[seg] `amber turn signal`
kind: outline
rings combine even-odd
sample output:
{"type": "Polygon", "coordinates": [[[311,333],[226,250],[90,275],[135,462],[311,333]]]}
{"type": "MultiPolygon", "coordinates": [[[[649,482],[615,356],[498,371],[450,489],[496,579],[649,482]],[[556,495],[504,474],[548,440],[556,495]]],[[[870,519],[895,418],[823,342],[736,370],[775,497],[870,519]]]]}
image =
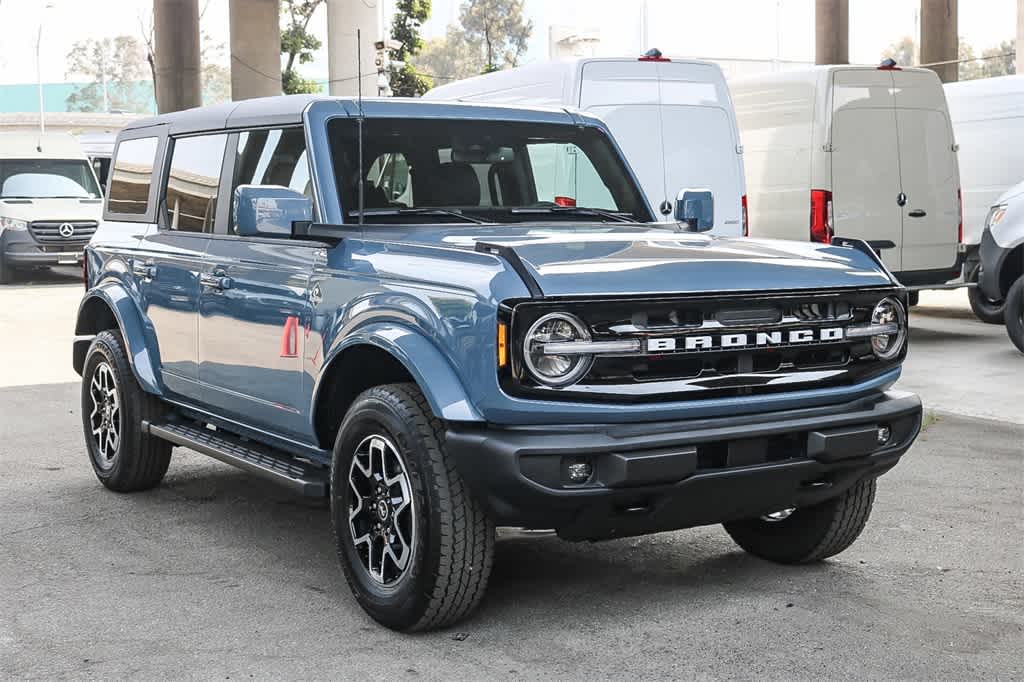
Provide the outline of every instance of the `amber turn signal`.
{"type": "Polygon", "coordinates": [[[507,363],[507,325],[499,322],[497,332],[497,351],[498,367],[505,367],[507,363]]]}

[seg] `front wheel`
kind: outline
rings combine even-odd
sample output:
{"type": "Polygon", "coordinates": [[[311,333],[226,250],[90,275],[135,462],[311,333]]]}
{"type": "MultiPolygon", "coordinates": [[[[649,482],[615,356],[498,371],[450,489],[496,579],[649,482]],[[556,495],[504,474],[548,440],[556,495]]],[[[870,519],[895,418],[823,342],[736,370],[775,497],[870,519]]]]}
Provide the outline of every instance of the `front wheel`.
{"type": "Polygon", "coordinates": [[[859,482],[840,496],[811,507],[783,510],[755,519],[724,523],[724,528],[736,543],[744,550],[758,557],[783,564],[796,564],[816,562],[837,554],[848,548],[861,533],[870,515],[876,490],[876,479],[870,479],[859,482]]]}
{"type": "Polygon", "coordinates": [[[1024,353],[1024,276],[1020,276],[1011,287],[1006,297],[1005,322],[1007,332],[1011,340],[1020,352],[1024,353]]]}
{"type": "Polygon", "coordinates": [[[331,519],[339,557],[354,598],[371,617],[389,628],[404,631],[428,630],[451,625],[468,615],[483,597],[493,561],[494,527],[482,506],[473,498],[444,449],[444,426],[433,416],[420,390],[413,384],[392,384],[370,388],[358,397],[346,415],[334,447],[331,476],[331,519]]]}
{"type": "MultiPolygon", "coordinates": [[[[968,297],[970,306],[976,317],[983,322],[990,324],[1004,324],[1004,316],[1005,301],[991,301],[981,290],[979,286],[968,288],[968,297]]],[[[968,281],[979,282],[980,267],[976,267],[968,277],[968,281]]]]}

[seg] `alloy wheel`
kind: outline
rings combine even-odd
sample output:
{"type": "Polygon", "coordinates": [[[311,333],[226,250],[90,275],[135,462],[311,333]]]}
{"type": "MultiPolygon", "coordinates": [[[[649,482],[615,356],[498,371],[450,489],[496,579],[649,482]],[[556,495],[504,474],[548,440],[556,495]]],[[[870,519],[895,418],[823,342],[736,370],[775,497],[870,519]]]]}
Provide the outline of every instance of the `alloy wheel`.
{"type": "Polygon", "coordinates": [[[375,582],[386,587],[391,587],[399,581],[409,569],[416,539],[416,520],[410,480],[404,461],[391,441],[381,435],[372,435],[363,439],[357,447],[351,463],[348,478],[351,495],[348,518],[351,538],[364,569],[375,582]]]}
{"type": "Polygon", "coordinates": [[[89,419],[94,448],[94,457],[98,466],[105,471],[112,467],[119,448],[122,430],[121,405],[115,377],[112,369],[108,363],[102,361],[96,367],[92,375],[89,391],[92,406],[89,419]]]}

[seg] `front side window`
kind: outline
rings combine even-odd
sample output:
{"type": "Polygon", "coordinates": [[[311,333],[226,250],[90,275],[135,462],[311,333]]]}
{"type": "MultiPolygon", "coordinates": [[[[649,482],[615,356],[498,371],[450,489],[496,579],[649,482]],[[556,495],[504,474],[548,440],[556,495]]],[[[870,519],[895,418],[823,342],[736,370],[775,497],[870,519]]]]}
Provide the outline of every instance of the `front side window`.
{"type": "Polygon", "coordinates": [[[149,195],[159,138],[153,137],[121,141],[117,148],[110,184],[110,195],[108,199],[108,211],[128,215],[143,215],[147,213],[149,195]]]}
{"type": "MultiPolygon", "coordinates": [[[[243,132],[239,135],[232,192],[240,185],[254,185],[277,186],[288,188],[313,198],[304,132],[301,127],[243,132]]],[[[231,230],[234,233],[233,214],[233,209],[231,230]]]]}
{"type": "Polygon", "coordinates": [[[328,125],[335,174],[346,222],[358,220],[359,180],[363,178],[364,221],[374,223],[394,223],[451,221],[453,212],[467,220],[510,223],[543,220],[579,220],[581,216],[600,221],[652,220],[642,196],[614,146],[601,129],[559,124],[494,121],[426,119],[368,119],[363,123],[363,167],[358,169],[357,123],[349,119],[333,119],[328,125]]]}
{"type": "Polygon", "coordinates": [[[168,227],[173,230],[192,232],[212,232],[215,220],[218,191],[227,135],[219,134],[175,139],[171,159],[171,164],[164,201],[168,227]]]}
{"type": "Polygon", "coordinates": [[[1,159],[0,164],[0,198],[26,198],[35,199],[58,198],[96,198],[100,196],[99,189],[89,163],[83,160],[33,159],[1,159]]]}

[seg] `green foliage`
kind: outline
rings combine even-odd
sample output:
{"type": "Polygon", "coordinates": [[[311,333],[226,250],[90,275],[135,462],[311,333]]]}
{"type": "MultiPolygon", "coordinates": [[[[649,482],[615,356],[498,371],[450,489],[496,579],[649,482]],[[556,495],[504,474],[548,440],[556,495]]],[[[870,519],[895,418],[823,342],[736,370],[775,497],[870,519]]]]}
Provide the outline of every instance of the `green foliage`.
{"type": "Polygon", "coordinates": [[[446,82],[516,66],[526,50],[533,28],[533,23],[523,18],[523,0],[465,0],[460,10],[459,23],[449,25],[445,38],[428,41],[414,60],[416,65],[437,81],[446,82]]]}
{"type": "Polygon", "coordinates": [[[400,66],[392,65],[390,72],[390,82],[393,93],[397,96],[413,97],[422,95],[432,87],[432,80],[417,69],[412,62],[412,58],[421,52],[424,44],[419,32],[422,25],[430,16],[431,8],[431,0],[396,0],[396,10],[392,24],[391,37],[402,43],[401,47],[390,52],[390,59],[405,63],[400,66]]]}
{"type": "Polygon", "coordinates": [[[286,64],[282,72],[282,89],[285,94],[318,93],[321,87],[314,81],[302,78],[297,72],[295,63],[304,64],[313,61],[313,53],[322,47],[322,41],[311,33],[308,28],[312,16],[326,0],[282,0],[282,14],[286,19],[281,35],[281,52],[287,56],[286,64]]]}
{"type": "Polygon", "coordinates": [[[900,66],[913,66],[915,63],[915,42],[913,38],[906,36],[899,41],[891,45],[882,52],[882,59],[891,58],[900,66]]]}
{"type": "Polygon", "coordinates": [[[67,78],[85,78],[90,84],[78,88],[65,99],[68,111],[104,111],[104,88],[107,96],[107,109],[141,112],[149,109],[147,92],[139,88],[138,83],[145,76],[145,54],[139,41],[133,37],[121,35],[114,38],[90,39],[76,42],[67,56],[67,78]]]}
{"type": "MultiPolygon", "coordinates": [[[[1016,74],[1015,56],[1015,41],[1003,41],[997,46],[983,50],[980,59],[976,54],[974,48],[961,37],[958,46],[958,77],[960,81],[1016,74]]],[[[891,45],[882,52],[882,58],[893,58],[900,66],[913,66],[917,64],[915,57],[915,41],[909,36],[891,45]]]]}

